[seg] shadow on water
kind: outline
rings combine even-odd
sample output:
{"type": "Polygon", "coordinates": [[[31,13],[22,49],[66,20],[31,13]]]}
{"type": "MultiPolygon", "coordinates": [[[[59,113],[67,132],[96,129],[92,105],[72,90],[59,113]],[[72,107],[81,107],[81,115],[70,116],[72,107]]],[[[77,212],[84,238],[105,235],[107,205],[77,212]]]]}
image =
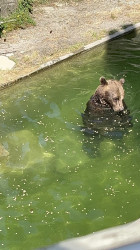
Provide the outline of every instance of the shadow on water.
{"type": "MultiPolygon", "coordinates": [[[[127,107],[125,104],[125,112],[117,113],[111,111],[110,109],[108,113],[101,113],[95,114],[92,112],[87,114],[86,109],[82,115],[82,117],[84,126],[82,131],[84,135],[83,144],[83,150],[91,157],[95,157],[100,156],[100,146],[101,142],[105,139],[109,140],[111,142],[116,141],[123,141],[123,137],[127,135],[129,131],[129,129],[133,127],[132,120],[132,116],[130,113],[131,107],[127,107]]],[[[125,39],[130,40],[136,37],[137,32],[133,24],[126,24],[121,26],[121,31],[114,29],[109,31],[110,41],[107,42],[105,48],[104,61],[105,61],[104,65],[104,69],[106,79],[113,79],[118,80],[122,78],[125,78],[124,89],[128,89],[129,88],[126,60],[127,57],[129,62],[131,57],[128,53],[126,46],[125,39]],[[127,30],[127,34],[122,34],[122,30],[127,30]],[[116,33],[117,37],[112,35],[116,33]],[[121,40],[117,40],[121,37],[121,40]],[[115,40],[112,42],[113,38],[115,40]]],[[[127,99],[126,94],[125,97],[127,99]]]]}
{"type": "MultiPolygon", "coordinates": [[[[131,44],[131,39],[135,38],[137,34],[137,30],[136,30],[134,25],[132,24],[126,24],[121,26],[120,25],[121,30],[117,30],[117,29],[110,30],[108,34],[111,40],[106,43],[105,50],[104,60],[105,60],[104,70],[107,74],[109,78],[117,79],[125,77],[126,78],[127,78],[126,71],[126,58],[129,60],[131,56],[131,52],[129,50],[130,54],[129,56],[127,50],[125,40],[130,41],[131,44]],[[116,33],[118,35],[114,37],[111,36],[116,33]],[[127,31],[125,34],[122,32],[126,30],[127,31]],[[119,43],[118,41],[119,38],[119,43]],[[111,41],[114,40],[113,42],[111,41]]],[[[127,83],[128,82],[124,83],[127,84],[127,83]]]]}

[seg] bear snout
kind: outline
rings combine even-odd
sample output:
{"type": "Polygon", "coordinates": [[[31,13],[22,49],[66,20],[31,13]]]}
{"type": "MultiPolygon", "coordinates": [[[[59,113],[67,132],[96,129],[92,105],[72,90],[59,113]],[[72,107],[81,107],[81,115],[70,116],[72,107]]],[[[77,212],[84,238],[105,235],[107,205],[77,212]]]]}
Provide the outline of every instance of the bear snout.
{"type": "Polygon", "coordinates": [[[113,105],[113,110],[116,112],[120,112],[124,110],[124,106],[122,101],[121,104],[119,101],[117,104],[113,105]]]}

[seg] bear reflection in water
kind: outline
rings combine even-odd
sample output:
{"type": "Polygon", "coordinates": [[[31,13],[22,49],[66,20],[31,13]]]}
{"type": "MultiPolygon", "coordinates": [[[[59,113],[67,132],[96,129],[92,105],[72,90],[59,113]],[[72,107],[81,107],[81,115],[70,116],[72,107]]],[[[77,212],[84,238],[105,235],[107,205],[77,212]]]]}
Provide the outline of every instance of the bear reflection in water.
{"type": "Polygon", "coordinates": [[[105,137],[114,138],[118,138],[118,139],[122,138],[124,134],[128,131],[128,128],[132,127],[132,117],[129,115],[130,113],[124,101],[124,92],[123,85],[125,81],[124,79],[120,79],[119,81],[115,80],[106,80],[103,76],[100,79],[100,84],[93,95],[92,95],[90,99],[87,103],[85,111],[82,115],[84,127],[82,131],[88,136],[84,140],[84,150],[91,154],[95,155],[101,141],[105,137]]]}

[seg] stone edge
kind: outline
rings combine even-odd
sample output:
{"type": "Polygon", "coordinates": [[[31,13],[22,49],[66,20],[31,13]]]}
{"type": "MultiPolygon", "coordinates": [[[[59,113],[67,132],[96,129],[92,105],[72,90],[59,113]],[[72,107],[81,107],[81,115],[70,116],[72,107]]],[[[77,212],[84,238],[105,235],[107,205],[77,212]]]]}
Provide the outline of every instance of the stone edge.
{"type": "Polygon", "coordinates": [[[118,226],[111,228],[106,229],[84,236],[76,238],[69,239],[50,246],[48,246],[41,248],[36,249],[38,250],[78,250],[76,249],[85,250],[128,250],[126,249],[132,250],[136,250],[140,249],[140,219],[136,220],[136,221],[128,223],[124,225],[118,226]]]}
{"type": "Polygon", "coordinates": [[[138,24],[131,25],[124,29],[125,30],[120,30],[118,31],[113,34],[109,35],[94,42],[86,45],[78,50],[72,53],[67,53],[69,54],[64,55],[40,65],[40,67],[34,71],[33,71],[28,74],[21,76],[18,78],[16,80],[1,84],[0,89],[1,90],[11,86],[17,83],[25,78],[30,77],[35,74],[41,71],[51,67],[55,65],[73,57],[77,55],[90,50],[98,46],[110,41],[118,38],[124,35],[140,28],[140,23],[136,23],[138,24]]]}

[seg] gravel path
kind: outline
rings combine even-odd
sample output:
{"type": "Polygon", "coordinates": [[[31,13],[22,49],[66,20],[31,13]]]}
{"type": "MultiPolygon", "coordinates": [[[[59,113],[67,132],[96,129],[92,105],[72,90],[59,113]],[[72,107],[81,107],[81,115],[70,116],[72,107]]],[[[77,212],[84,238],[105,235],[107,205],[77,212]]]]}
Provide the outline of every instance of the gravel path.
{"type": "Polygon", "coordinates": [[[65,54],[69,52],[73,52],[86,44],[90,43],[103,37],[115,30],[119,30],[123,28],[127,25],[134,24],[140,21],[140,4],[139,0],[99,0],[84,0],[76,2],[70,0],[69,3],[62,1],[55,1],[51,4],[41,5],[37,7],[34,7],[33,16],[36,22],[36,26],[14,31],[6,35],[6,43],[2,37],[0,40],[0,55],[10,55],[12,59],[16,62],[16,66],[10,71],[0,71],[0,84],[12,81],[23,75],[27,74],[39,67],[39,65],[52,59],[65,54]]]}

